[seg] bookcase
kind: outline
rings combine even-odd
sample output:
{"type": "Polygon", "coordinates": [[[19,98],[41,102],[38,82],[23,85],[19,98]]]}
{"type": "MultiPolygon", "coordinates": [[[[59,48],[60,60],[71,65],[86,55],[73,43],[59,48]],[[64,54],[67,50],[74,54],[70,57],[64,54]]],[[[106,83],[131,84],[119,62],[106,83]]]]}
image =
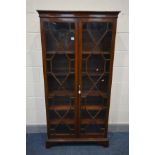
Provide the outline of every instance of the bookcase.
{"type": "Polygon", "coordinates": [[[47,148],[53,145],[61,143],[97,143],[105,146],[109,145],[107,134],[108,130],[108,120],[110,104],[110,99],[112,79],[113,66],[115,39],[117,19],[119,12],[100,12],[78,11],[49,11],[39,10],[41,33],[42,53],[45,93],[46,112],[47,124],[47,137],[46,146],[47,148]]]}

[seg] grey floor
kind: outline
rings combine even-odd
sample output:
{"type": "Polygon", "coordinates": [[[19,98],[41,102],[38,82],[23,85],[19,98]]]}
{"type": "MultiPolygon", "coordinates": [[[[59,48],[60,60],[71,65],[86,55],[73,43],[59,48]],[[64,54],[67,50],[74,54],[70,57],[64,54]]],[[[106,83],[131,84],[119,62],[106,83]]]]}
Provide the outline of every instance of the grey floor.
{"type": "Polygon", "coordinates": [[[60,145],[54,146],[48,149],[45,148],[46,134],[42,133],[38,133],[28,134],[25,136],[27,137],[26,144],[27,145],[26,147],[27,155],[128,155],[129,153],[129,136],[128,132],[123,132],[117,133],[119,132],[115,132],[113,133],[109,133],[109,146],[108,148],[104,148],[104,147],[99,145],[85,144],[76,144],[60,145]]]}

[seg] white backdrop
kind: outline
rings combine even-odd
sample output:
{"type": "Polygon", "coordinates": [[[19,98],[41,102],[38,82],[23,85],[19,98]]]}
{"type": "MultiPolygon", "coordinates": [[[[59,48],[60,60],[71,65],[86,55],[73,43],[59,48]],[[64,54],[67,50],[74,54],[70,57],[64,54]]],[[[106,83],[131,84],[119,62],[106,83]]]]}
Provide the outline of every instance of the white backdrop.
{"type": "Polygon", "coordinates": [[[43,72],[42,70],[41,47],[40,31],[39,18],[36,10],[74,10],[104,11],[121,11],[118,18],[118,19],[115,50],[114,67],[112,89],[111,103],[110,112],[110,124],[129,124],[129,93],[128,89],[129,81],[129,66],[128,62],[129,52],[129,38],[128,40],[129,35],[128,24],[129,26],[128,17],[129,17],[128,12],[128,0],[82,0],[84,1],[76,0],[27,0],[27,10],[26,15],[27,21],[26,36],[27,41],[26,46],[27,50],[26,57],[27,55],[26,62],[26,71],[27,79],[26,92],[27,90],[26,99],[27,106],[26,117],[26,121],[27,125],[32,125],[36,124],[37,125],[46,124],[44,96],[43,72]]]}

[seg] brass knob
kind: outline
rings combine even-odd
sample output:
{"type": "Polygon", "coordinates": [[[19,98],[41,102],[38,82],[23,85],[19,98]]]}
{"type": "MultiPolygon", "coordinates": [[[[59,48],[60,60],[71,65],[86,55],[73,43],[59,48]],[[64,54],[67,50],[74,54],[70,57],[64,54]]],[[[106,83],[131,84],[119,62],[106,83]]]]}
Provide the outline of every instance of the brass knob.
{"type": "Polygon", "coordinates": [[[81,88],[79,84],[79,87],[78,94],[81,94],[81,88]]]}
{"type": "Polygon", "coordinates": [[[103,82],[104,82],[104,79],[100,80],[103,82]]]}
{"type": "Polygon", "coordinates": [[[96,69],[97,73],[99,70],[97,67],[96,69]]]}
{"type": "Polygon", "coordinates": [[[80,91],[79,89],[78,94],[81,94],[81,90],[80,91]]]}

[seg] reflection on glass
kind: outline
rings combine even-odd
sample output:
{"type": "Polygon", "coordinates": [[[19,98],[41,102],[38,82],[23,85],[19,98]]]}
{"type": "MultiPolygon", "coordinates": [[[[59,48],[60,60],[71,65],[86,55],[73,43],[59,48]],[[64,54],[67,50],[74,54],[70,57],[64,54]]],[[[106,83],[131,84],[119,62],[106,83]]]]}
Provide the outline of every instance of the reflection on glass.
{"type": "Polygon", "coordinates": [[[54,23],[46,22],[44,23],[45,29],[46,45],[47,53],[51,51],[72,51],[73,53],[74,49],[74,42],[75,32],[75,28],[73,23],[54,23]]]}

